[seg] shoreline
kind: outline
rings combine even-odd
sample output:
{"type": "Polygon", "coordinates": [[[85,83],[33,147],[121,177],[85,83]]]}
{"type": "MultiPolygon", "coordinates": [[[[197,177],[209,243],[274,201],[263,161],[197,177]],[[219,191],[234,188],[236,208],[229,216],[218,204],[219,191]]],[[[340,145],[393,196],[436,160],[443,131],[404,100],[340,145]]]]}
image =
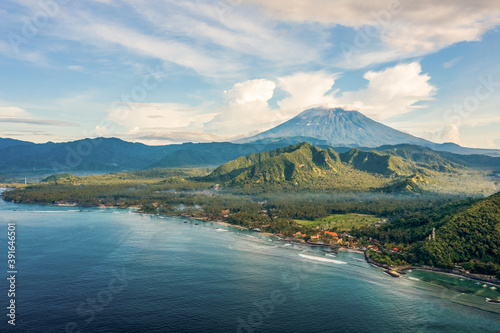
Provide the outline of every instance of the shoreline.
{"type": "Polygon", "coordinates": [[[443,269],[431,267],[413,266],[405,266],[393,267],[383,264],[381,264],[373,260],[369,257],[368,250],[364,253],[366,261],[367,262],[372,265],[387,271],[394,271],[400,274],[406,274],[406,271],[411,270],[418,270],[447,275],[460,277],[475,281],[478,281],[490,284],[497,287],[500,287],[500,281],[494,281],[471,274],[467,274],[455,272],[443,269]]]}
{"type": "MultiPolygon", "coordinates": [[[[475,281],[478,281],[491,284],[500,288],[500,281],[494,281],[471,274],[464,274],[438,268],[430,267],[411,266],[395,267],[391,267],[387,265],[381,264],[371,259],[368,254],[368,251],[364,251],[343,246],[339,246],[337,251],[351,252],[364,254],[365,260],[368,263],[379,268],[384,269],[387,271],[394,271],[400,274],[406,274],[405,271],[410,270],[418,270],[464,278],[475,281]]],[[[165,215],[165,216],[185,218],[206,222],[217,223],[226,226],[237,228],[243,230],[252,231],[248,227],[244,227],[239,225],[234,225],[227,222],[210,220],[207,218],[201,218],[179,215],[165,215]]],[[[91,207],[81,206],[76,203],[68,203],[64,205],[61,205],[49,203],[41,204],[43,203],[28,203],[12,202],[18,204],[31,204],[48,205],[58,207],[62,207],[66,206],[86,208],[99,208],[101,207],[91,207]]],[[[280,240],[296,244],[300,244],[309,246],[313,246],[315,245],[304,242],[294,242],[283,237],[283,235],[256,231],[261,234],[268,236],[273,236],[279,238],[280,240]]],[[[152,215],[162,215],[160,214],[146,213],[141,211],[137,211],[138,207],[136,206],[125,207],[121,206],[107,206],[102,208],[129,209],[136,210],[137,213],[152,215]]],[[[333,245],[320,244],[326,247],[333,245]]]]}
{"type": "Polygon", "coordinates": [[[249,229],[245,227],[237,225],[233,225],[229,223],[225,222],[213,221],[209,220],[205,220],[203,221],[216,223],[226,226],[228,226],[236,228],[243,230],[247,230],[248,231],[249,229]]]}
{"type": "Polygon", "coordinates": [[[417,267],[419,266],[415,267],[408,267],[401,270],[403,272],[404,272],[411,269],[412,270],[418,270],[423,271],[440,274],[459,277],[462,278],[474,281],[482,282],[486,284],[489,284],[493,286],[500,287],[500,281],[492,281],[484,278],[473,276],[470,275],[472,274],[464,274],[447,271],[443,270],[444,271],[438,271],[433,268],[417,267]]]}
{"type": "Polygon", "coordinates": [[[339,251],[350,252],[364,254],[364,251],[356,249],[340,246],[338,249],[339,251]]]}

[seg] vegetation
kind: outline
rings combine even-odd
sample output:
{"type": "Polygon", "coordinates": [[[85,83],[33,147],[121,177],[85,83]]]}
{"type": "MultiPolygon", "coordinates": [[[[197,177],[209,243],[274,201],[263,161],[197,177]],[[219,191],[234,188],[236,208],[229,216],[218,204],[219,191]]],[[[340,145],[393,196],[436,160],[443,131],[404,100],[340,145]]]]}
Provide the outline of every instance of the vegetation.
{"type": "Polygon", "coordinates": [[[354,228],[358,228],[367,225],[374,225],[382,219],[372,215],[356,214],[333,214],[328,216],[316,219],[312,221],[308,220],[293,220],[297,223],[309,227],[319,227],[324,230],[349,231],[354,228]]]}
{"type": "Polygon", "coordinates": [[[240,157],[213,170],[207,168],[155,169],[80,177],[67,173],[50,176],[38,184],[18,187],[3,193],[3,199],[16,202],[92,206],[136,207],[147,213],[190,216],[201,219],[226,221],[233,224],[280,234],[290,237],[300,231],[306,241],[319,231],[337,231],[340,235],[339,243],[359,247],[377,247],[379,251],[371,251],[371,259],[394,266],[407,263],[450,268],[460,267],[474,273],[500,275],[500,193],[485,199],[474,199],[463,194],[483,194],[496,190],[494,182],[487,182],[480,171],[474,171],[455,159],[444,160],[444,155],[404,149],[365,152],[358,149],[353,149],[340,154],[331,149],[322,149],[303,143],[262,153],[253,153],[245,157],[240,157]],[[388,223],[376,224],[382,217],[387,218],[388,223]],[[471,183],[472,193],[466,189],[471,183]]]}
{"type": "Polygon", "coordinates": [[[352,230],[351,234],[360,238],[372,238],[381,248],[390,249],[396,247],[405,250],[397,256],[402,260],[412,263],[434,266],[449,269],[460,267],[473,273],[484,274],[495,274],[500,277],[500,192],[486,199],[472,200],[471,199],[461,202],[453,202],[416,212],[406,212],[398,215],[388,224],[378,228],[370,227],[364,227],[352,230]],[[433,229],[435,229],[435,237],[433,237],[433,229]]]}
{"type": "Polygon", "coordinates": [[[439,193],[452,193],[464,195],[481,195],[493,193],[497,187],[494,182],[488,179],[483,171],[474,170],[456,161],[449,160],[430,150],[416,152],[410,148],[379,151],[363,151],[357,148],[338,154],[332,148],[321,149],[306,142],[262,153],[253,153],[245,157],[241,156],[217,168],[203,180],[218,182],[243,193],[281,192],[285,191],[304,192],[319,192],[331,190],[347,192],[367,192],[408,193],[423,194],[432,192],[439,193]],[[465,182],[470,186],[462,186],[465,182]]]}

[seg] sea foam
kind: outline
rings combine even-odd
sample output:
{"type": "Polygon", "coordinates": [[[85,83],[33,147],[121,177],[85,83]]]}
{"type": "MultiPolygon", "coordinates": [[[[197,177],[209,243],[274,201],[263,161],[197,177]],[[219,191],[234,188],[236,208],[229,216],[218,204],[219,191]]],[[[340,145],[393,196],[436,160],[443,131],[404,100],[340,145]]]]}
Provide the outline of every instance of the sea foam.
{"type": "Polygon", "coordinates": [[[324,258],[313,256],[308,255],[304,254],[300,254],[298,255],[304,258],[318,261],[335,263],[336,264],[347,264],[347,263],[342,261],[331,259],[324,258]]]}

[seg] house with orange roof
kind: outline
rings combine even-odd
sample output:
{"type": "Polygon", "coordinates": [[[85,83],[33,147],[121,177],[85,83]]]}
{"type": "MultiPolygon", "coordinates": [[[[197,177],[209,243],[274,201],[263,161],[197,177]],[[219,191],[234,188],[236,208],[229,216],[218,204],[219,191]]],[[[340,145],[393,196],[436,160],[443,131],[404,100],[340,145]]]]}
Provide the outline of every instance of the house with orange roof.
{"type": "Polygon", "coordinates": [[[337,233],[335,232],[325,231],[324,234],[332,236],[333,239],[337,239],[339,238],[337,233]]]}

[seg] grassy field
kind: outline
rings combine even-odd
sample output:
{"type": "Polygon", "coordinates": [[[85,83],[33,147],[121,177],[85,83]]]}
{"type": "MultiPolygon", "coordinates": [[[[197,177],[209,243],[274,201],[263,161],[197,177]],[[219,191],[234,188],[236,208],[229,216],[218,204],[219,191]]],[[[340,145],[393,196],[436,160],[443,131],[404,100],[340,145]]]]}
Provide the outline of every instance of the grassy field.
{"type": "Polygon", "coordinates": [[[346,231],[350,230],[354,227],[360,227],[366,225],[372,225],[376,223],[382,219],[372,215],[352,214],[334,214],[329,216],[312,221],[304,220],[293,220],[302,225],[309,227],[323,227],[329,229],[335,227],[337,231],[346,231]]]}

